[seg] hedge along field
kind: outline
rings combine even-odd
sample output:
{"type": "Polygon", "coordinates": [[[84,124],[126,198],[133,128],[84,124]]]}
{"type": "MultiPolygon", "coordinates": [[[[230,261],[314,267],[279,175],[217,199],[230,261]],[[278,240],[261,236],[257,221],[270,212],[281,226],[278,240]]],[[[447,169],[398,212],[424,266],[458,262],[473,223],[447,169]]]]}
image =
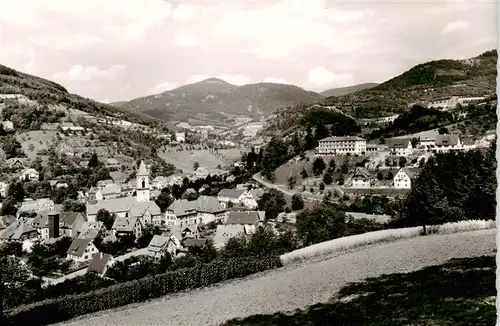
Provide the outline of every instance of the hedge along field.
{"type": "Polygon", "coordinates": [[[253,256],[241,258],[233,258],[223,261],[217,261],[187,269],[183,269],[115,285],[87,293],[67,296],[42,301],[16,308],[6,312],[2,325],[47,325],[65,321],[78,316],[140,302],[185,290],[211,285],[229,279],[242,277],[282,266],[278,256],[253,256]]]}
{"type": "MultiPolygon", "coordinates": [[[[287,265],[309,259],[315,258],[319,258],[369,245],[386,242],[416,237],[422,235],[422,227],[413,227],[409,228],[392,229],[370,232],[362,234],[344,237],[316,244],[287,253],[280,256],[281,261],[283,265],[287,265]]],[[[427,227],[429,234],[446,234],[487,229],[496,228],[496,221],[490,220],[468,220],[427,227]]]]}

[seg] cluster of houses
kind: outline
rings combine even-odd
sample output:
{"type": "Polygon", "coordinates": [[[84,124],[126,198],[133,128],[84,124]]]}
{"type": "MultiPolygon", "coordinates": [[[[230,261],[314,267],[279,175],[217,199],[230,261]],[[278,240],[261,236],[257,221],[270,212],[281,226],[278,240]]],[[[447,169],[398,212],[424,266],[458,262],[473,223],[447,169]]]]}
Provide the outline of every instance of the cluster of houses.
{"type": "Polygon", "coordinates": [[[470,137],[461,137],[457,134],[440,134],[436,133],[420,137],[417,144],[413,144],[411,138],[399,137],[390,139],[387,144],[383,145],[375,144],[370,144],[364,139],[358,136],[328,137],[319,141],[316,150],[316,155],[321,156],[352,155],[364,155],[371,152],[388,151],[393,155],[402,156],[410,156],[416,148],[441,153],[457,150],[464,151],[487,146],[495,136],[495,130],[487,132],[484,137],[477,139],[470,137]]]}
{"type": "MultiPolygon", "coordinates": [[[[222,248],[230,237],[251,234],[259,223],[263,223],[265,219],[265,212],[257,211],[258,206],[257,202],[263,194],[262,189],[251,189],[242,185],[236,189],[222,189],[217,196],[201,196],[192,201],[184,200],[175,200],[163,213],[152,198],[151,193],[153,188],[150,183],[150,173],[145,163],[141,162],[136,174],[135,185],[125,196],[122,188],[108,180],[102,180],[84,196],[86,201],[86,212],[63,212],[61,205],[55,205],[53,201],[47,198],[34,200],[28,199],[23,202],[16,216],[0,216],[0,242],[20,242],[28,252],[35,242],[52,242],[64,236],[72,237],[73,241],[67,253],[67,258],[79,264],[88,264],[89,268],[103,274],[105,269],[111,265],[114,258],[106,253],[100,253],[93,242],[99,235],[105,241],[116,241],[120,236],[131,235],[136,239],[140,238],[147,225],[159,226],[163,234],[154,236],[145,253],[156,258],[162,257],[166,252],[175,257],[191,246],[202,246],[209,238],[213,239],[217,248],[222,248]],[[100,210],[104,210],[115,216],[111,229],[107,230],[103,222],[98,220],[100,210]],[[28,218],[24,213],[31,213],[28,218]],[[207,233],[207,228],[213,231],[207,233]]],[[[159,186],[164,186],[163,180],[152,180],[159,186]]]]}

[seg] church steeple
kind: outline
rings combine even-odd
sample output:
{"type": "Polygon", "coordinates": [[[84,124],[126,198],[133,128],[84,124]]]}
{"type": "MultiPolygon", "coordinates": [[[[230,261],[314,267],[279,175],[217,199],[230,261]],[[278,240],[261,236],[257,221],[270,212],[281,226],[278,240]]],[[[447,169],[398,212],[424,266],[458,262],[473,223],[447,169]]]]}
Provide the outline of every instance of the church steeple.
{"type": "Polygon", "coordinates": [[[136,188],[137,198],[137,202],[145,202],[150,201],[150,187],[149,183],[150,181],[150,177],[149,172],[144,162],[144,161],[141,160],[136,176],[136,181],[137,183],[136,188]]]}

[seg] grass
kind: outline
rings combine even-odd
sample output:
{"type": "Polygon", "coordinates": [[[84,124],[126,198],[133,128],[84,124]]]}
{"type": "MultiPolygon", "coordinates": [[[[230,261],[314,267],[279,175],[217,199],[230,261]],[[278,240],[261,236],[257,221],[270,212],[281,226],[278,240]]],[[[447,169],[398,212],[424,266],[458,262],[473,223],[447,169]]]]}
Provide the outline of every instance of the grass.
{"type": "MultiPolygon", "coordinates": [[[[344,237],[316,244],[287,253],[280,256],[283,265],[286,265],[313,258],[319,258],[331,255],[337,253],[365,246],[379,243],[404,239],[413,238],[422,235],[422,227],[414,227],[410,228],[390,229],[344,237]]],[[[496,222],[492,220],[487,221],[481,220],[472,220],[468,221],[463,221],[428,227],[429,233],[434,234],[445,234],[494,228],[496,227],[496,222]]]]}
{"type": "Polygon", "coordinates": [[[241,319],[234,319],[224,323],[224,326],[277,325],[366,325],[370,326],[401,325],[450,325],[458,326],[481,325],[494,325],[496,320],[495,298],[496,294],[495,281],[495,256],[483,256],[475,258],[453,259],[442,265],[433,266],[411,273],[392,274],[368,279],[364,282],[351,284],[343,288],[330,302],[315,304],[305,309],[287,313],[280,312],[270,315],[256,315],[241,319]]]}

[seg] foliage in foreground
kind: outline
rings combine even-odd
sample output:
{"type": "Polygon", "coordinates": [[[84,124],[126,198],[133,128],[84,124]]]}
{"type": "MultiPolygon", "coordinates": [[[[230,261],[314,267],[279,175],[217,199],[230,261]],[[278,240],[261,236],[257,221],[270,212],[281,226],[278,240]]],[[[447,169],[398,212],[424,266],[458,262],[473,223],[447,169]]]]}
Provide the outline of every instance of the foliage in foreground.
{"type": "Polygon", "coordinates": [[[207,264],[169,272],[155,276],[115,285],[84,294],[66,296],[55,299],[51,299],[20,307],[7,312],[3,325],[46,325],[63,321],[82,315],[144,301],[180,291],[206,286],[230,279],[242,277],[274,268],[280,267],[281,263],[278,256],[251,256],[211,262],[207,264]]]}
{"type": "Polygon", "coordinates": [[[370,326],[401,325],[451,325],[458,326],[481,325],[494,325],[496,320],[495,295],[495,256],[483,256],[475,258],[453,259],[442,265],[428,267],[416,272],[386,275],[350,285],[342,289],[336,298],[325,304],[316,304],[306,309],[287,314],[280,312],[270,315],[256,315],[241,319],[236,319],[226,322],[223,326],[278,325],[366,325],[370,326]]]}

